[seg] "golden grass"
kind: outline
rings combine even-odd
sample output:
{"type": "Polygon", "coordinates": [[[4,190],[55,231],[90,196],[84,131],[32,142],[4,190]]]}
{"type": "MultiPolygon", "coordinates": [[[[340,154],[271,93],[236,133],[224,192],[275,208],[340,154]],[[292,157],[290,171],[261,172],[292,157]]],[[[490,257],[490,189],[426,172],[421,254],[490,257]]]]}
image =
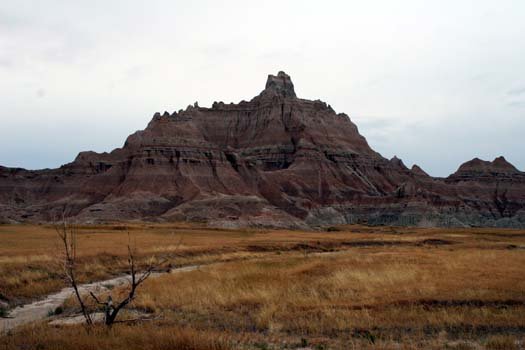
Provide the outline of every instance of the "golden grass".
{"type": "Polygon", "coordinates": [[[508,335],[499,335],[490,337],[486,343],[486,348],[489,350],[519,350],[520,348],[517,343],[516,337],[508,335]]]}
{"type": "Polygon", "coordinates": [[[135,303],[136,307],[161,313],[171,310],[176,316],[189,315],[206,323],[211,317],[217,326],[234,330],[272,332],[292,332],[303,335],[326,336],[340,335],[355,329],[375,329],[390,335],[405,332],[408,328],[412,332],[438,332],[442,330],[454,330],[525,327],[525,320],[522,316],[525,311],[525,256],[522,252],[502,250],[498,253],[487,253],[427,249],[415,250],[395,248],[388,254],[375,250],[353,249],[343,254],[329,256],[299,257],[283,256],[257,261],[227,263],[184,274],[167,275],[147,282],[135,303]]]}
{"type": "Polygon", "coordinates": [[[71,349],[94,350],[104,349],[121,350],[139,349],[146,350],[174,349],[187,350],[222,350],[233,349],[231,342],[226,335],[212,332],[197,331],[188,327],[183,328],[175,327],[165,323],[158,322],[138,325],[120,325],[109,330],[101,326],[94,327],[89,334],[80,326],[54,328],[41,325],[25,327],[16,333],[3,337],[0,341],[0,347],[7,350],[14,349],[65,350],[71,349]]]}
{"type": "MultiPolygon", "coordinates": [[[[131,224],[127,226],[118,225],[94,226],[84,226],[79,228],[78,241],[79,269],[79,278],[81,282],[93,281],[108,278],[125,272],[128,237],[127,230],[131,231],[132,245],[136,245],[142,257],[167,255],[175,253],[182,256],[176,263],[190,263],[192,255],[198,255],[200,261],[206,261],[206,254],[215,251],[219,252],[224,248],[250,234],[250,231],[212,230],[190,225],[161,225],[131,224]]],[[[58,290],[66,286],[60,277],[61,269],[61,248],[53,226],[37,225],[0,225],[0,297],[15,302],[23,302],[58,290]]]]}
{"type": "MultiPolygon", "coordinates": [[[[129,228],[142,256],[172,256],[171,265],[204,264],[198,271],[167,275],[149,280],[140,288],[132,307],[153,313],[165,320],[154,327],[148,323],[132,326],[119,325],[105,338],[98,333],[94,339],[84,335],[81,326],[53,328],[43,325],[16,331],[9,339],[8,349],[37,347],[39,339],[44,339],[40,348],[72,348],[74,343],[80,348],[111,347],[116,338],[122,337],[126,344],[141,344],[139,334],[154,342],[152,349],[172,348],[168,334],[188,334],[213,341],[222,335],[228,335],[228,341],[219,346],[250,349],[298,347],[308,344],[312,349],[359,349],[369,347],[376,349],[448,349],[512,348],[524,340],[525,328],[525,231],[492,229],[433,229],[345,226],[331,232],[307,232],[276,230],[215,230],[188,224],[174,225],[133,224],[129,228]],[[61,338],[78,337],[78,342],[57,341],[61,338]],[[155,339],[151,340],[144,332],[153,332],[155,339]]],[[[0,293],[14,301],[37,297],[62,286],[56,262],[56,235],[50,226],[0,226],[0,293]]],[[[79,235],[80,274],[83,281],[101,279],[124,272],[127,234],[123,226],[82,226],[79,235]]]]}
{"type": "MultiPolygon", "coordinates": [[[[81,226],[78,231],[79,280],[85,282],[97,280],[123,273],[126,266],[126,247],[128,240],[127,231],[131,231],[132,243],[136,244],[142,256],[178,254],[179,258],[171,263],[179,264],[206,263],[218,259],[228,259],[227,254],[237,255],[253,246],[270,244],[281,245],[306,240],[331,239],[320,233],[304,233],[292,231],[242,230],[228,230],[212,229],[191,224],[133,224],[124,226],[121,224],[113,225],[81,226]]],[[[58,290],[65,286],[64,282],[59,278],[61,253],[60,245],[54,227],[46,225],[0,225],[0,298],[8,299],[13,303],[26,301],[58,290]],[[34,272],[29,274],[25,271],[34,272]]]]}
{"type": "MultiPolygon", "coordinates": [[[[107,278],[124,272],[126,260],[127,229],[131,232],[132,240],[137,246],[142,257],[178,254],[178,258],[169,261],[173,264],[207,263],[218,260],[241,259],[240,254],[246,254],[245,259],[251,255],[266,252],[294,250],[328,250],[345,248],[347,244],[362,241],[374,242],[413,243],[427,239],[440,239],[451,240],[462,246],[466,245],[483,250],[495,248],[504,248],[510,245],[519,246],[524,244],[524,231],[493,229],[425,229],[381,227],[346,226],[340,227],[334,232],[307,232],[280,230],[245,230],[212,229],[192,224],[143,224],[135,223],[125,226],[121,224],[113,225],[83,226],[79,228],[78,243],[80,280],[84,282],[107,278]]],[[[60,247],[54,227],[45,225],[0,225],[0,295],[12,302],[25,301],[58,290],[66,285],[57,277],[60,272],[60,247]],[[28,269],[34,273],[24,274],[28,269]]]]}

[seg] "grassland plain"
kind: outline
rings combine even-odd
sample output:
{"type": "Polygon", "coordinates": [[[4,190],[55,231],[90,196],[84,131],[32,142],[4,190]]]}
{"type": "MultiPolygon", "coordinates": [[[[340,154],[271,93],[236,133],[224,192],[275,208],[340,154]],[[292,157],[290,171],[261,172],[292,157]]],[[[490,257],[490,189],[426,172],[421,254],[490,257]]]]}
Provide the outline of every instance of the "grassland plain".
{"type": "MultiPolygon", "coordinates": [[[[152,256],[169,258],[171,266],[202,264],[198,270],[181,274],[168,274],[149,280],[142,286],[131,308],[152,315],[155,321],[119,324],[109,331],[97,326],[89,335],[81,326],[51,326],[45,321],[21,327],[3,336],[0,343],[7,349],[93,349],[97,348],[128,349],[270,349],[293,348],[329,349],[367,348],[388,349],[410,348],[491,349],[523,349],[525,327],[525,231],[492,229],[445,229],[345,226],[310,232],[271,230],[218,230],[187,224],[137,224],[130,225],[79,226],[78,250],[81,263],[79,269],[82,281],[93,281],[125,273],[128,230],[143,259],[152,256]]],[[[53,226],[0,226],[0,297],[13,305],[35,299],[62,288],[59,248],[53,226]]],[[[63,315],[49,317],[53,319],[76,313],[76,306],[71,300],[64,305],[63,315]]]]}

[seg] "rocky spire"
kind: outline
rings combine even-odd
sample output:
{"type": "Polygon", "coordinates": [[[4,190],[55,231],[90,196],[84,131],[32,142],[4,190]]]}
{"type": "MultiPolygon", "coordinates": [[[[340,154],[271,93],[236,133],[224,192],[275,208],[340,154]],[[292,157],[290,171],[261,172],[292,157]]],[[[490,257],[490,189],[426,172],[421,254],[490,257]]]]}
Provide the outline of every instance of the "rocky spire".
{"type": "Polygon", "coordinates": [[[269,74],[266,84],[265,91],[271,91],[276,93],[285,97],[293,97],[293,98],[297,97],[294,90],[294,86],[289,75],[282,71],[280,71],[276,76],[269,74]]]}
{"type": "Polygon", "coordinates": [[[428,176],[431,176],[426,172],[419,166],[416,164],[414,164],[411,169],[412,173],[413,173],[418,176],[430,177],[428,176]]]}
{"type": "Polygon", "coordinates": [[[389,162],[393,165],[398,168],[404,169],[408,169],[405,165],[402,160],[395,155],[391,158],[389,162]]]}

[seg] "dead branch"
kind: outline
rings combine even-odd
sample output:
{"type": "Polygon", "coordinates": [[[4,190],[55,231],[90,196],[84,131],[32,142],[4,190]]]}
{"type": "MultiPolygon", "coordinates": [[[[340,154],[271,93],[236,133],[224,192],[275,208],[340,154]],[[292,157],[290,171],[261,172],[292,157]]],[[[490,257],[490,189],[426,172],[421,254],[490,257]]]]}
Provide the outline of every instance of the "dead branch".
{"type": "Polygon", "coordinates": [[[128,254],[128,264],[130,279],[129,290],[126,297],[122,300],[114,304],[111,294],[105,302],[101,302],[94,293],[90,292],[91,296],[96,303],[104,307],[105,319],[105,324],[110,327],[116,322],[116,318],[119,312],[134,300],[137,289],[145,280],[150,277],[153,271],[166,263],[168,259],[164,259],[156,263],[151,262],[147,268],[141,273],[137,272],[134,250],[131,245],[129,230],[128,233],[128,244],[127,248],[128,254]]]}
{"type": "MultiPolygon", "coordinates": [[[[106,301],[102,301],[90,290],[89,295],[97,305],[103,307],[105,316],[105,323],[109,328],[115,323],[119,312],[131,303],[135,299],[138,287],[151,276],[154,270],[158,269],[169,260],[166,258],[159,261],[150,260],[149,264],[140,274],[137,269],[135,254],[135,250],[131,243],[131,237],[128,230],[127,258],[130,280],[126,297],[119,301],[114,303],[111,295],[109,295],[106,301]]],[[[80,307],[88,327],[94,324],[85,302],[79,290],[76,273],[77,263],[77,230],[75,226],[68,224],[63,213],[61,224],[54,225],[64,251],[64,265],[65,275],[74,292],[77,301],[80,307]]],[[[179,244],[183,243],[181,238],[179,244]]]]}
{"type": "Polygon", "coordinates": [[[59,224],[55,224],[55,229],[60,240],[63,246],[65,256],[64,257],[64,266],[63,266],[66,278],[73,289],[76,299],[80,306],[82,314],[84,317],[88,326],[94,324],[79,290],[76,276],[77,258],[76,252],[77,244],[77,229],[72,225],[68,224],[65,218],[65,213],[63,213],[62,222],[59,224]]]}

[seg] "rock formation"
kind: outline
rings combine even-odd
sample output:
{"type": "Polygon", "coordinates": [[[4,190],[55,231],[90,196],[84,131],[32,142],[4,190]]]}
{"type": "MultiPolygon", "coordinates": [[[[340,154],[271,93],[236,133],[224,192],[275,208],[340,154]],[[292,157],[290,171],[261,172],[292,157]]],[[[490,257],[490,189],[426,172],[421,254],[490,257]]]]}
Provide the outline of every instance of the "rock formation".
{"type": "Polygon", "coordinates": [[[129,136],[123,147],[108,153],[81,152],[73,162],[56,169],[37,171],[0,167],[0,220],[5,222],[52,221],[63,213],[80,222],[97,222],[121,220],[147,220],[166,221],[187,220],[205,222],[215,226],[264,226],[300,228],[347,223],[441,226],[490,226],[525,227],[525,173],[519,171],[502,157],[490,162],[475,159],[462,165],[457,172],[445,179],[433,178],[417,166],[408,169],[396,156],[389,161],[373,150],[347,115],[336,112],[324,102],[297,98],[290,76],[280,71],[277,76],[269,75],[265,89],[251,101],[234,104],[215,102],[211,108],[199,107],[197,103],[178,113],[156,113],[146,128],[129,136]]]}

